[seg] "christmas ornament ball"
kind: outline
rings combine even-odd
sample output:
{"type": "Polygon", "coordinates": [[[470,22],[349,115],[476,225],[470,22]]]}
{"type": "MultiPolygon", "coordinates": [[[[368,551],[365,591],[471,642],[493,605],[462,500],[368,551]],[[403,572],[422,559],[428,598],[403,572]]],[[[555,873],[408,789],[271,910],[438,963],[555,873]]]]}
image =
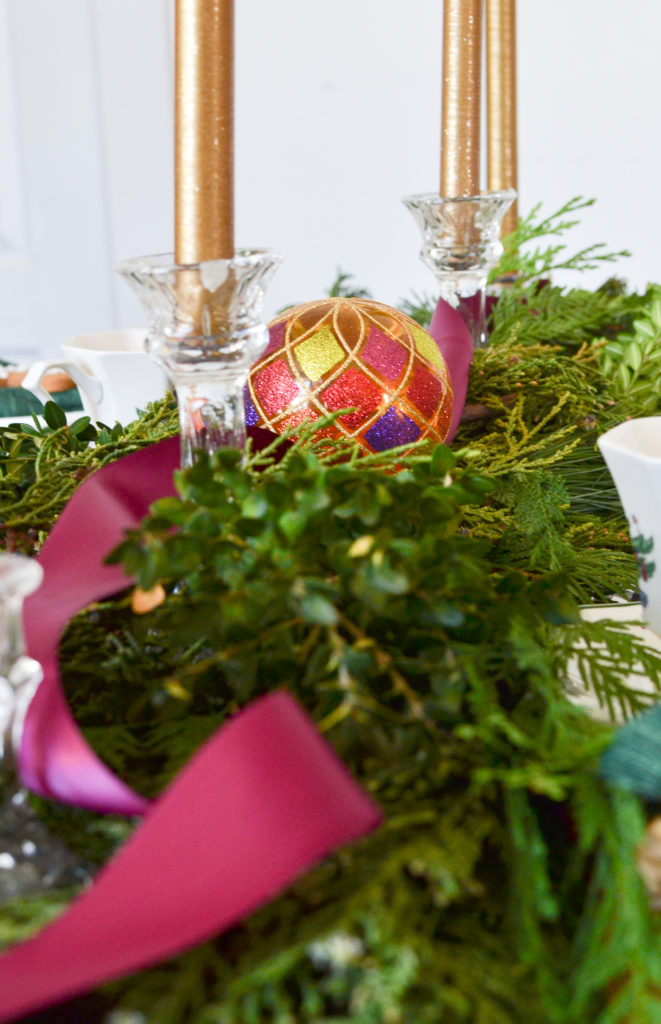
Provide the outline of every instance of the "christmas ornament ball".
{"type": "Polygon", "coordinates": [[[329,434],[336,437],[352,437],[370,453],[426,439],[436,442],[445,440],[451,420],[453,396],[448,369],[437,342],[411,318],[397,310],[372,300],[352,298],[329,298],[287,309],[269,325],[270,340],[266,350],[250,371],[245,396],[247,425],[261,427],[276,433],[342,409],[354,409],[339,416],[329,434]]]}

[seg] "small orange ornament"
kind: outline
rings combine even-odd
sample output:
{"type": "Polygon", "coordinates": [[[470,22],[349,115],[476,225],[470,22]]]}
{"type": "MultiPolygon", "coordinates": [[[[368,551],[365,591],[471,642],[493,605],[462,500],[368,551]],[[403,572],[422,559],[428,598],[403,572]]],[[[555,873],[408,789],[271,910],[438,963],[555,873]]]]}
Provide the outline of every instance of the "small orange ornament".
{"type": "Polygon", "coordinates": [[[166,600],[166,592],[160,583],[149,590],[145,591],[138,587],[134,588],[131,597],[131,608],[134,613],[140,615],[146,614],[158,607],[166,600]]]}
{"type": "Polygon", "coordinates": [[[337,419],[332,430],[333,436],[353,438],[372,453],[427,438],[436,443],[446,439],[452,414],[453,394],[447,366],[436,341],[411,318],[392,308],[371,300],[347,298],[330,298],[287,309],[269,325],[270,341],[264,354],[251,369],[246,390],[246,423],[280,433],[289,428],[342,409],[355,408],[337,419]]]}

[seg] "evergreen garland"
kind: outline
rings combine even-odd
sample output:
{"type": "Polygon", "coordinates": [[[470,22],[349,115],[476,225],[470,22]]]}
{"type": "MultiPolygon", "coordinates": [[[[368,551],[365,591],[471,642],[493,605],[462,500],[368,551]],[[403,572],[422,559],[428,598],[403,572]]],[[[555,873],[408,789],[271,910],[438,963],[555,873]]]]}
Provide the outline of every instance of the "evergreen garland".
{"type": "MultiPolygon", "coordinates": [[[[286,454],[222,451],[178,475],[178,498],[163,499],[114,554],[147,590],[159,582],[168,596],[144,617],[132,613],[129,594],[98,605],[73,620],[62,642],[61,659],[68,699],[89,741],[113,768],[144,793],[157,793],[226,717],[265,691],[284,685],[303,703],[340,756],[383,807],[387,821],[378,832],[327,859],[278,898],[225,935],[171,962],[105,988],[98,1007],[136,1009],[148,1024],[619,1024],[661,1020],[659,930],[635,862],[647,812],[636,796],[612,789],[594,771],[613,734],[568,700],[565,685],[571,666],[614,714],[630,716],[652,699],[627,685],[635,672],[661,684],[661,659],[615,622],[582,622],[576,601],[600,600],[636,587],[635,562],[616,493],[595,446],[597,435],[626,416],[659,411],[655,342],[661,333],[661,288],[631,296],[615,281],[594,292],[558,289],[543,279],[558,265],[578,267],[611,258],[597,246],[569,258],[557,244],[518,260],[518,278],[492,310],[492,344],[474,359],[465,418],[453,446],[361,457],[347,445],[319,441],[313,428],[286,454]]],[[[158,404],[127,429],[94,428],[85,418],[68,427],[50,407],[46,425],[0,431],[0,493],[7,546],[36,550],[77,483],[90,469],[176,430],[173,405],[158,404]]],[[[131,831],[129,822],[35,801],[52,827],[100,864],[131,831]]],[[[0,943],[24,938],[65,905],[71,893],[53,893],[10,904],[0,922],[0,943]]],[[[550,218],[523,220],[515,244],[562,232],[582,201],[573,200],[550,218]]],[[[425,296],[410,301],[421,323],[430,314],[425,296]]],[[[334,294],[356,288],[340,273],[334,294]]],[[[510,244],[499,272],[512,271],[510,244]]]]}
{"type": "Polygon", "coordinates": [[[46,404],[43,423],[33,415],[34,425],[18,423],[0,429],[0,537],[7,549],[33,553],[52,527],[64,506],[80,482],[91,472],[126,454],[136,451],[177,431],[177,412],[171,397],[150,405],[139,419],[126,426],[118,424],[111,428],[102,424],[92,424],[89,417],[83,416],[68,426],[64,411],[54,401],[46,404]]]}

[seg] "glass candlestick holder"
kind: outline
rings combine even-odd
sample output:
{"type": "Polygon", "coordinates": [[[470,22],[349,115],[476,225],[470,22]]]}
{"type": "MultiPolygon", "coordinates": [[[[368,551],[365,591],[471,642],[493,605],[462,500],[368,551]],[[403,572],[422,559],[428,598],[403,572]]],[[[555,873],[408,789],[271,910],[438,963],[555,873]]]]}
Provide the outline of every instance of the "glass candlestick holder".
{"type": "Polygon", "coordinates": [[[516,197],[514,189],[488,192],[473,196],[446,198],[434,193],[407,196],[403,201],[414,217],[422,233],[423,243],[420,254],[422,259],[437,277],[442,298],[459,311],[467,321],[476,347],[486,347],[487,341],[485,296],[488,273],[503,253],[500,235],[503,217],[516,197]]]}
{"type": "Polygon", "coordinates": [[[60,838],[52,834],[33,808],[26,790],[20,786],[16,762],[27,708],[42,678],[41,665],[25,654],[22,624],[23,600],[39,586],[43,574],[39,563],[24,556],[4,553],[0,555],[0,906],[17,897],[59,886],[79,885],[89,879],[89,869],[66,846],[60,838]]]}
{"type": "Polygon", "coordinates": [[[176,264],[170,255],[130,259],[121,263],[117,270],[134,289],[149,317],[147,350],[166,371],[175,390],[180,416],[182,466],[191,466],[197,449],[212,452],[223,446],[243,448],[246,436],[243,391],[249,369],[268,344],[268,329],[261,319],[263,295],[266,286],[282,258],[281,252],[264,249],[238,249],[232,259],[212,260],[190,265],[176,264]]]}

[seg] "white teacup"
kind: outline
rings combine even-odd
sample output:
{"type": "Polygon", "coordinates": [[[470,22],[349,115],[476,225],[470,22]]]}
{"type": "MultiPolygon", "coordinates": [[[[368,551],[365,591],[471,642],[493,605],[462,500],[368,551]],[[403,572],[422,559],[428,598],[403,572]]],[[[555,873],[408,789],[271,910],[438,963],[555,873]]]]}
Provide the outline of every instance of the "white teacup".
{"type": "Polygon", "coordinates": [[[629,524],[632,543],[638,564],[639,586],[644,618],[654,632],[661,636],[661,417],[646,417],[623,422],[598,438],[598,444],[618,491],[629,524]]]}
{"type": "Polygon", "coordinates": [[[145,351],[146,329],[123,329],[74,336],[62,345],[63,359],[33,363],[21,385],[44,403],[52,398],[42,383],[44,376],[56,367],[69,374],[79,389],[84,409],[93,421],[112,426],[116,421],[125,424],[135,419],[138,411],[164,395],[168,387],[167,375],[145,351]]]}

